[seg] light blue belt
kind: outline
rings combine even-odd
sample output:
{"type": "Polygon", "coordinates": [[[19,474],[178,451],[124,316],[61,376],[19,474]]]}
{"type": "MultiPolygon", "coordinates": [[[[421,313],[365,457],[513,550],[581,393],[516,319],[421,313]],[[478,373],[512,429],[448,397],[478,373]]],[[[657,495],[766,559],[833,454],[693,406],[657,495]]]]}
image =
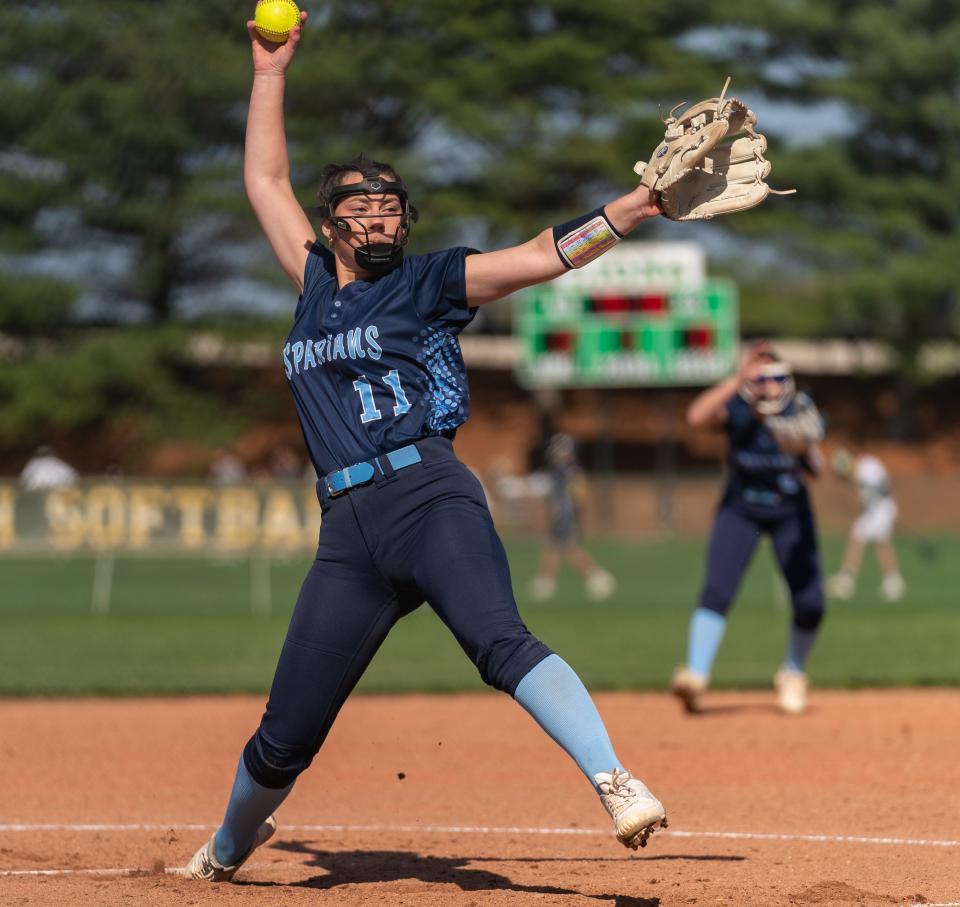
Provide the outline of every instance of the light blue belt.
{"type": "Polygon", "coordinates": [[[783,502],[783,495],[772,491],[752,489],[744,489],[742,493],[743,498],[747,503],[766,506],[776,506],[783,502]]]}
{"type": "Polygon", "coordinates": [[[420,462],[423,458],[415,445],[411,444],[379,456],[370,461],[363,461],[327,474],[322,481],[329,495],[335,497],[344,493],[354,487],[366,484],[373,480],[376,470],[385,475],[380,459],[385,459],[395,471],[420,462]]]}

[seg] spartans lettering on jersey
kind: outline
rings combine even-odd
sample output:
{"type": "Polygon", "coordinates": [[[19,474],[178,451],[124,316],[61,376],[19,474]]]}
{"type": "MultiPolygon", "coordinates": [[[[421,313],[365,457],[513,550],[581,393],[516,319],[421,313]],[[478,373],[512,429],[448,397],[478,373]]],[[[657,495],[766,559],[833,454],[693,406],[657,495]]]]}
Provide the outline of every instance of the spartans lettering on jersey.
{"type": "Polygon", "coordinates": [[[310,368],[320,366],[338,359],[365,359],[380,360],[382,353],[382,348],[377,341],[380,335],[377,326],[371,324],[364,328],[359,327],[315,340],[309,339],[286,344],[283,350],[284,367],[288,379],[310,368]]]}

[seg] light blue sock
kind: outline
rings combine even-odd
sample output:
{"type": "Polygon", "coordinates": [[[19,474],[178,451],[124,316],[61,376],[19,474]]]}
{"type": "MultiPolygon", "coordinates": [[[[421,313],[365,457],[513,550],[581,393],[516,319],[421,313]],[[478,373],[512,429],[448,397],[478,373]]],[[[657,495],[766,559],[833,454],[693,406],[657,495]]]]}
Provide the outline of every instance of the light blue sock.
{"type": "Polygon", "coordinates": [[[711,673],[712,666],[725,633],[726,617],[706,608],[697,608],[692,616],[689,628],[687,666],[696,673],[707,676],[711,673]]]}
{"type": "Polygon", "coordinates": [[[216,858],[223,866],[230,866],[247,853],[253,844],[257,830],[283,801],[292,789],[293,783],[283,789],[272,789],[261,786],[250,775],[241,756],[230,798],[222,825],[216,832],[215,843],[216,858]]]}
{"type": "Polygon", "coordinates": [[[517,686],[514,698],[532,716],[548,735],[570,755],[594,786],[594,775],[600,772],[610,772],[615,768],[622,769],[601,718],[589,693],[573,669],[559,655],[551,654],[527,673],[517,686]]]}
{"type": "Polygon", "coordinates": [[[812,647],[818,635],[818,629],[802,629],[792,625],[789,638],[787,655],[785,663],[785,667],[790,670],[803,672],[812,647]]]}

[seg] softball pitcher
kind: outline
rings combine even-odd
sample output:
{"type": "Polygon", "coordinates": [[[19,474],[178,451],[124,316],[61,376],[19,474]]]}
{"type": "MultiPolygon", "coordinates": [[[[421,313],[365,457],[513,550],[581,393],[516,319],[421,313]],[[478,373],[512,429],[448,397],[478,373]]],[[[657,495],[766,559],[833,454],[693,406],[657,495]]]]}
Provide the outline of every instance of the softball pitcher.
{"type": "Polygon", "coordinates": [[[250,22],[254,75],[247,128],[244,177],[248,197],[281,267],[300,293],[282,360],[310,456],[316,468],[323,521],[317,554],[299,595],[261,722],[242,752],[222,825],[190,860],[184,875],[197,880],[227,881],[276,828],[273,814],[317,753],[344,702],[395,622],[426,601],[447,626],[487,683],[511,695],[578,764],[613,819],[617,839],[634,849],[667,820],[662,804],[622,766],[588,692],[572,669],[526,629],[516,609],[507,560],[477,480],[455,455],[451,441],[469,413],[469,392],[457,336],[479,306],[592,261],[644,220],[661,213],[655,195],[645,185],[602,208],[546,231],[523,245],[483,254],[461,247],[409,258],[402,253],[417,213],[395,168],[363,158],[324,168],[319,193],[318,236],[291,187],[283,117],[284,76],[302,35],[298,27],[285,45],[262,41],[250,22]]]}
{"type": "Polygon", "coordinates": [[[790,369],[765,342],[746,350],[737,374],[698,395],[688,409],[688,422],[694,426],[723,426],[728,438],[728,477],[710,539],[706,579],[699,604],[692,617],[688,636],[687,663],[676,670],[671,688],[689,713],[700,711],[714,661],[725,632],[728,611],[761,535],[770,534],[779,565],[791,592],[793,616],[785,662],[774,678],[780,708],[787,713],[800,713],[806,709],[807,687],[806,662],[824,615],[824,602],[817,537],[804,477],[820,470],[820,457],[816,445],[823,435],[823,423],[809,396],[796,392],[790,369]]]}

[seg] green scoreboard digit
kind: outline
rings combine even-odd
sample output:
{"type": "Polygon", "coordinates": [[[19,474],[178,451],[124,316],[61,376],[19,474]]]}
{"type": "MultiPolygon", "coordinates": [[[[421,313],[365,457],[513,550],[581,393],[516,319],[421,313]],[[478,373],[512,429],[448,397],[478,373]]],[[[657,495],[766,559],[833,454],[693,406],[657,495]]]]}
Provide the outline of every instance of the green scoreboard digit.
{"type": "Polygon", "coordinates": [[[555,387],[672,386],[709,384],[726,376],[735,369],[738,337],[737,297],[735,284],[722,280],[702,280],[686,286],[680,274],[667,279],[639,273],[633,276],[601,270],[584,280],[590,268],[602,263],[602,258],[575,280],[561,279],[526,290],[515,302],[514,325],[522,344],[517,374],[524,387],[555,387]]]}

